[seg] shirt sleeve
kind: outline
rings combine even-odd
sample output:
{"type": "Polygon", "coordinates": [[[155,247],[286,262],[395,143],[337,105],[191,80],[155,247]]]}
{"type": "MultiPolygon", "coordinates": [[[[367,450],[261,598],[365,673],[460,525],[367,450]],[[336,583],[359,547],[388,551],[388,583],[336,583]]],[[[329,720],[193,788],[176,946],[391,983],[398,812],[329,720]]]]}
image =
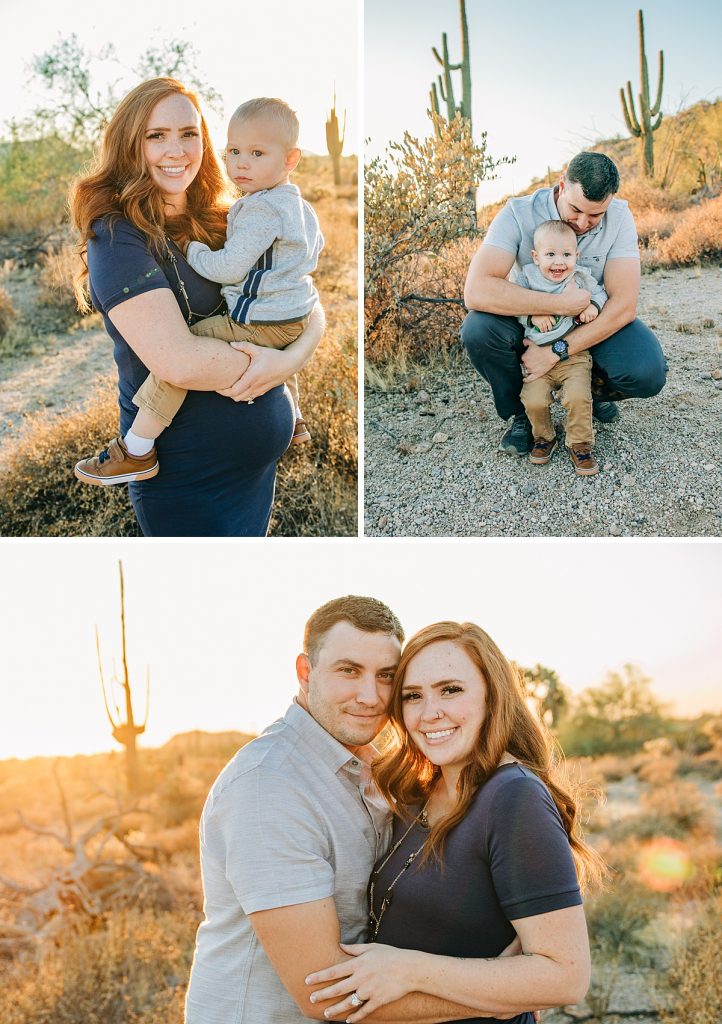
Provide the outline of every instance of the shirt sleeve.
{"type": "Polygon", "coordinates": [[[582,904],[575,867],[568,838],[555,804],[546,786],[537,778],[516,775],[498,789],[490,806],[488,828],[489,860],[493,883],[503,912],[510,921],[582,904]]]}
{"type": "Polygon", "coordinates": [[[482,244],[495,246],[516,255],[518,254],[522,239],[521,228],[510,204],[508,202],[494,218],[488,229],[482,244]]]}
{"type": "Polygon", "coordinates": [[[578,267],[575,273],[578,274],[580,286],[590,291],[591,295],[591,300],[601,311],[608,298],[608,296],[603,286],[599,283],[591,272],[584,267],[578,267]]]}
{"type": "Polygon", "coordinates": [[[161,288],[171,288],[159,263],[149,250],[148,242],[144,234],[125,221],[117,221],[111,229],[106,221],[96,221],[93,226],[96,237],[88,241],[87,254],[88,269],[91,286],[101,312],[107,314],[117,305],[138,294],[161,288]]]}
{"type": "Polygon", "coordinates": [[[262,773],[256,769],[237,778],[218,795],[202,818],[201,839],[210,855],[219,863],[245,913],[310,902],[333,895],[335,879],[328,839],[323,831],[317,808],[308,795],[290,779],[265,767],[262,773]]]}
{"type": "Polygon", "coordinates": [[[260,258],[279,236],[281,225],[280,217],[270,204],[264,201],[258,201],[244,208],[236,217],[229,237],[221,250],[214,251],[202,243],[193,241],[189,244],[187,258],[192,268],[205,277],[222,285],[240,284],[260,258]]]}
{"type": "Polygon", "coordinates": [[[637,231],[632,214],[628,207],[624,205],[622,213],[620,228],[614,241],[607,255],[606,260],[618,258],[633,258],[639,260],[640,256],[637,231]]]}

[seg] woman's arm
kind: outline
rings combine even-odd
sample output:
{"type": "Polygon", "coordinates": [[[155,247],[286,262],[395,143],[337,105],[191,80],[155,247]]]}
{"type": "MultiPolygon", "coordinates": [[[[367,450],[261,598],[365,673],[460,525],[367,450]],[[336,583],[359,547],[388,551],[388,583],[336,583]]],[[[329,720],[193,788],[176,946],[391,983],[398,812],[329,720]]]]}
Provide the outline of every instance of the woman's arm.
{"type": "Polygon", "coordinates": [[[258,346],[245,342],[233,342],[232,347],[250,360],[250,364],[240,378],[233,385],[218,389],[220,393],[237,401],[247,401],[254,399],[281,384],[303,368],[310,360],[321,339],[325,329],[325,314],[320,304],[316,304],[310,315],[308,324],[300,336],[283,350],[276,350],[258,346]]]}
{"type": "Polygon", "coordinates": [[[446,957],[380,945],[342,947],[345,952],[361,951],[354,959],[313,975],[308,980],[309,984],[336,980],[335,984],[313,992],[313,1000],[340,999],[326,1010],[327,1017],[355,1022],[368,1018],[368,1023],[394,1020],[394,1002],[412,991],[440,997],[495,1015],[514,1014],[527,1011],[532,1007],[542,1009],[581,1001],[589,986],[590,960],[586,925],[582,906],[576,906],[512,921],[522,945],[523,955],[490,959],[446,957]],[[365,1003],[355,1010],[348,997],[354,991],[365,1003]]]}
{"type": "Polygon", "coordinates": [[[252,361],[244,351],[235,351],[225,342],[207,337],[197,337],[190,333],[172,291],[166,287],[136,295],[113,307],[107,315],[135,353],[148,368],[161,379],[186,389],[210,391],[228,388],[242,376],[252,361]]]}

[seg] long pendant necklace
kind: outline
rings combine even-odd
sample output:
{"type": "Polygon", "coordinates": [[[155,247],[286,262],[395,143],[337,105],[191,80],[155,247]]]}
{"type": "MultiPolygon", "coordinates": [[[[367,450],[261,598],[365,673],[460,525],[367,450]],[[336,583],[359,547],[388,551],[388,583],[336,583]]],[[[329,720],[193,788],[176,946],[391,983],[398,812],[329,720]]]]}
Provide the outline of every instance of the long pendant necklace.
{"type": "Polygon", "coordinates": [[[170,239],[166,238],[166,254],[175,274],[178,284],[179,290],[184,300],[187,310],[187,322],[189,326],[193,323],[193,318],[203,319],[216,314],[223,308],[225,304],[224,298],[210,314],[201,314],[193,312],[191,308],[190,302],[183,279],[181,278],[177,263],[177,258],[171,248],[170,239]]]}
{"type": "Polygon", "coordinates": [[[403,874],[407,871],[424,848],[427,839],[412,853],[405,860],[400,870],[390,883],[381,901],[378,916],[374,908],[375,885],[380,873],[392,857],[401,846],[418,821],[424,828],[428,825],[427,813],[428,801],[417,817],[411,823],[399,840],[394,844],[382,862],[372,873],[369,885],[369,942],[375,942],[378,934],[383,916],[392,901],[394,887],[403,874]]]}

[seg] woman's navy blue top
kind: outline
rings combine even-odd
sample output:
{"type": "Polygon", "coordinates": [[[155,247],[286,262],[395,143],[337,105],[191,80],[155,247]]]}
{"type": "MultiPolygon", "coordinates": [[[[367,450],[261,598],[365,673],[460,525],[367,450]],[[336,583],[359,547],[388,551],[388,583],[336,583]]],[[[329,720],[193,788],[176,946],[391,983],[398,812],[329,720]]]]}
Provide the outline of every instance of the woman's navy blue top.
{"type": "MultiPolygon", "coordinates": [[[[154,478],[128,485],[131,498],[143,535],[167,537],[264,536],[268,528],[274,494],[276,463],[291,441],[294,417],[290,397],[283,386],[278,386],[249,404],[231,400],[212,391],[190,391],[170,426],[163,431],[156,444],[161,472],[154,478]]],[[[126,220],[116,221],[111,232],[106,219],[92,224],[96,237],[88,242],[87,255],[92,303],[102,314],[107,332],[114,341],[114,357],[118,368],[120,425],[123,436],[130,427],[137,411],[131,399],[149,372],[107,316],[114,307],[133,296],[159,288],[171,288],[186,320],[188,311],[170,260],[157,258],[149,249],[147,237],[126,220]]],[[[219,286],[195,273],[176,247],[171,243],[194,315],[192,323],[223,309],[219,286]]]]}
{"type": "MultiPolygon", "coordinates": [[[[433,858],[421,866],[419,857],[393,884],[391,901],[383,913],[376,941],[439,955],[469,958],[496,958],[516,936],[511,921],[578,905],[582,902],[568,837],[548,788],[534,773],[516,763],[500,767],[476,793],[466,817],[447,834],[443,852],[443,869],[433,858]]],[[[379,916],[382,901],[407,858],[423,845],[430,831],[416,823],[374,881],[374,912],[379,916]]],[[[506,1024],[533,1024],[533,1013],[528,1011],[509,1020],[506,1024]]],[[[396,818],[392,845],[398,841],[409,826],[396,818]]],[[[497,1018],[475,1018],[462,1024],[491,1024],[497,1018]]],[[[453,991],[446,996],[454,1001],[453,991]]]]}

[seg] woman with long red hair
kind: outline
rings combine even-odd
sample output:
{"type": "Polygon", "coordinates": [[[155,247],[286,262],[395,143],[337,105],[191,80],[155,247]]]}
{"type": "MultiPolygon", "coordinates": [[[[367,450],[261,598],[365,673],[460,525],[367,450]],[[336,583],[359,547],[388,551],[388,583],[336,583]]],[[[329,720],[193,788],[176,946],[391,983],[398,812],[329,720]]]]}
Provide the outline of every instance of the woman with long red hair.
{"type": "MultiPolygon", "coordinates": [[[[532,1024],[532,1010],[581,1001],[589,984],[589,951],[580,888],[603,875],[603,862],[581,839],[574,796],[557,776],[550,740],[528,707],[519,675],[487,634],[473,623],[439,622],[420,631],[406,644],[395,678],[389,710],[393,743],[374,767],[374,780],[395,814],[392,845],[376,865],[369,886],[369,944],[340,947],[349,959],[307,978],[308,984],[333,983],[310,996],[311,1001],[338,1000],[324,1011],[327,1018],[356,1021],[414,991],[457,1003],[459,1020],[497,1018],[532,1024]]],[[[394,1019],[392,1006],[379,1019],[394,1019]]]]}
{"type": "MultiPolygon", "coordinates": [[[[120,103],[106,128],[94,170],[76,182],[69,199],[84,266],[75,284],[82,309],[97,308],[114,343],[114,357],[118,368],[121,433],[125,438],[136,411],[131,399],[150,371],[190,391],[182,409],[157,444],[164,471],[158,477],[138,459],[138,470],[128,488],[143,533],[148,536],[264,536],[270,519],[277,460],[288,446],[293,428],[293,408],[283,382],[308,362],[323,332],[323,312],[316,306],[306,331],[282,352],[243,343],[239,351],[222,341],[193,335],[188,327],[225,309],[219,286],[195,273],[182,255],[188,240],[197,239],[216,249],[223,245],[230,195],[196,95],[172,78],[157,78],[138,85],[120,103]]],[[[128,455],[117,440],[98,459],[122,459],[128,455]]]]}

